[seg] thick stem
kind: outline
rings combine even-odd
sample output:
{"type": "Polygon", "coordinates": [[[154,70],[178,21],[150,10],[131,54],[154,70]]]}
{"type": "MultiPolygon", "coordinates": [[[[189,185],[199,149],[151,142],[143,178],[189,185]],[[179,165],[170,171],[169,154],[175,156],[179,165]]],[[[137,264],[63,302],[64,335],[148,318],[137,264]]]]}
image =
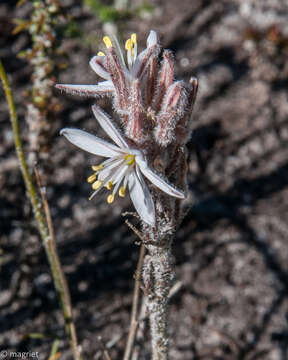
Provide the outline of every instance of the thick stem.
{"type": "Polygon", "coordinates": [[[168,306],[169,294],[174,276],[174,271],[173,260],[171,252],[171,240],[169,239],[164,246],[146,245],[150,255],[145,256],[145,261],[143,275],[143,279],[146,291],[147,305],[150,320],[152,351],[152,360],[168,360],[168,347],[169,343],[168,332],[168,324],[167,320],[168,314],[168,306]]]}

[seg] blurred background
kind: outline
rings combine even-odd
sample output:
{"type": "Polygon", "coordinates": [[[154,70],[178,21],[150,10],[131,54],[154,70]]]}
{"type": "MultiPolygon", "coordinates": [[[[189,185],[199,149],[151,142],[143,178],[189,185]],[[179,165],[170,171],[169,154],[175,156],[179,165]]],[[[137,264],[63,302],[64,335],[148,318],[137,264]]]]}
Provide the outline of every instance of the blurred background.
{"type": "MultiPolygon", "coordinates": [[[[128,198],[108,205],[103,194],[89,202],[90,185],[86,183],[94,158],[70,145],[58,135],[61,128],[68,126],[85,129],[93,133],[101,132],[91,112],[93,100],[63,94],[51,88],[54,83],[95,84],[99,80],[88,64],[91,57],[101,50],[103,34],[117,32],[122,45],[131,33],[137,33],[139,50],[143,49],[150,29],[157,30],[162,46],[174,52],[177,79],[199,78],[199,90],[193,117],[193,134],[187,145],[189,152],[189,184],[192,206],[178,232],[173,247],[178,281],[183,283],[171,300],[170,315],[171,359],[244,359],[284,360],[288,358],[288,126],[287,78],[288,74],[288,5],[286,0],[193,0],[107,1],[93,0],[81,1],[69,0],[37,2],[9,0],[0,3],[0,55],[13,87],[25,150],[32,165],[35,158],[35,150],[40,151],[38,162],[51,210],[59,253],[70,287],[76,325],[84,359],[103,359],[101,344],[96,340],[99,335],[110,348],[111,359],[121,359],[125,345],[132,299],[133,281],[139,250],[135,235],[124,222],[121,212],[132,209],[128,198]],[[41,3],[51,7],[47,18],[35,10],[41,3]],[[37,30],[35,23],[47,26],[37,30]],[[30,123],[34,115],[40,122],[30,123]],[[38,55],[41,49],[42,63],[38,55]]],[[[0,106],[0,348],[16,351],[38,351],[41,359],[48,359],[54,339],[60,339],[59,354],[61,359],[72,359],[46,257],[37,231],[16,158],[6,102],[1,89],[0,106]]],[[[150,359],[149,329],[147,325],[137,339],[140,349],[140,359],[150,359]]],[[[111,104],[100,99],[98,103],[111,113],[111,104]]]]}

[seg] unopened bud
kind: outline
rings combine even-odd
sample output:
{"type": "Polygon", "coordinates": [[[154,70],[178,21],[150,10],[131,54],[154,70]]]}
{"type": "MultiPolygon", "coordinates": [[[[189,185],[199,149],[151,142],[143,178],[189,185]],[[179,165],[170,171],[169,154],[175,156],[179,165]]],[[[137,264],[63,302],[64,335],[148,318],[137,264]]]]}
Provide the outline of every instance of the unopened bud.
{"type": "Polygon", "coordinates": [[[172,84],[169,88],[166,96],[162,104],[161,110],[157,118],[157,124],[154,132],[156,141],[162,146],[166,146],[170,144],[175,138],[175,129],[178,123],[185,115],[187,108],[187,94],[185,86],[181,80],[172,84]]]}
{"type": "Polygon", "coordinates": [[[129,99],[130,104],[129,108],[128,121],[126,128],[126,133],[127,137],[138,143],[142,143],[144,140],[143,136],[144,116],[144,111],[142,105],[140,85],[139,80],[135,80],[131,86],[131,91],[129,99]]]}
{"type": "Polygon", "coordinates": [[[166,93],[168,89],[171,85],[173,83],[174,77],[174,61],[173,56],[171,51],[167,50],[166,49],[163,53],[163,59],[160,70],[158,83],[157,88],[157,93],[155,98],[154,99],[153,104],[156,110],[160,110],[161,104],[166,93]]]}
{"type": "Polygon", "coordinates": [[[194,77],[190,79],[189,84],[190,85],[187,89],[188,96],[187,97],[187,107],[185,116],[181,118],[181,119],[178,123],[175,129],[175,133],[177,144],[181,145],[185,144],[189,139],[191,131],[191,121],[192,113],[197,94],[198,86],[198,80],[194,77]]]}

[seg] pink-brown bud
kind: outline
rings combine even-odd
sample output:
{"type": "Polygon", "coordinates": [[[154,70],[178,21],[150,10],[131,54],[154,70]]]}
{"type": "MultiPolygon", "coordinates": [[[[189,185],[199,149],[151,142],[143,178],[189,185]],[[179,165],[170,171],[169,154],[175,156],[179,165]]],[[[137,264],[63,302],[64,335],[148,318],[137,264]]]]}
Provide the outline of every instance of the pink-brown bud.
{"type": "Polygon", "coordinates": [[[163,53],[163,60],[161,66],[161,68],[159,74],[159,78],[157,86],[157,93],[153,100],[154,108],[158,111],[160,110],[161,104],[165,94],[167,91],[169,87],[173,82],[174,78],[174,60],[171,51],[167,50],[166,49],[163,53]]]}
{"type": "Polygon", "coordinates": [[[154,57],[150,59],[147,72],[145,84],[146,86],[145,92],[146,94],[146,105],[147,109],[151,106],[152,102],[153,99],[156,93],[157,78],[158,72],[158,62],[156,57],[154,57]]]}
{"type": "Polygon", "coordinates": [[[141,95],[140,84],[139,80],[134,80],[130,87],[129,106],[128,120],[127,124],[125,128],[126,136],[132,140],[137,143],[142,143],[144,140],[144,112],[142,104],[141,95]]]}
{"type": "Polygon", "coordinates": [[[112,81],[115,89],[114,104],[115,110],[120,113],[127,112],[128,108],[128,95],[127,77],[126,70],[122,67],[116,54],[114,49],[112,47],[107,50],[107,67],[112,81]]]}
{"type": "Polygon", "coordinates": [[[154,131],[155,139],[160,145],[165,147],[174,141],[175,137],[175,129],[178,123],[185,115],[187,107],[187,93],[184,82],[179,81],[174,83],[170,86],[164,99],[162,105],[161,110],[157,117],[157,124],[154,131]]]}
{"type": "Polygon", "coordinates": [[[160,50],[160,48],[158,44],[157,44],[148,48],[141,53],[138,57],[137,62],[135,65],[134,74],[136,79],[137,77],[140,81],[144,77],[148,67],[149,67],[149,62],[151,58],[157,58],[159,54],[160,50]]]}
{"type": "Polygon", "coordinates": [[[197,94],[198,88],[198,81],[196,78],[192,77],[189,82],[189,86],[187,88],[188,95],[187,98],[187,107],[185,112],[185,116],[181,118],[177,125],[175,129],[175,135],[177,143],[181,145],[186,143],[189,139],[191,131],[191,118],[193,109],[197,94]]]}

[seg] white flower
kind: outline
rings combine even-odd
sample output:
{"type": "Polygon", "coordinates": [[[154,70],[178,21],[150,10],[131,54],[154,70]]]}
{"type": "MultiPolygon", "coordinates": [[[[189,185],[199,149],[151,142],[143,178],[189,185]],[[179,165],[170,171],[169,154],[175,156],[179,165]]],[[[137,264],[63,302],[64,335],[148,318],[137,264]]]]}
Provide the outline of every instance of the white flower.
{"type": "MultiPolygon", "coordinates": [[[[116,37],[111,40],[109,36],[104,36],[103,41],[106,47],[105,53],[101,51],[89,61],[90,66],[95,72],[98,75],[105,80],[100,82],[96,85],[57,84],[56,87],[69,93],[79,95],[96,97],[96,96],[108,94],[117,93],[121,91],[119,87],[125,77],[126,83],[130,83],[136,79],[141,79],[144,75],[151,56],[157,56],[159,52],[157,33],[155,31],[151,30],[147,40],[147,48],[145,49],[138,55],[137,50],[137,38],[135,33],[126,41],[125,45],[126,55],[126,59],[116,37]],[[121,79],[117,78],[119,74],[121,79]]],[[[129,84],[123,85],[122,83],[122,89],[129,84]]]]}
{"type": "Polygon", "coordinates": [[[111,121],[109,117],[98,107],[94,105],[92,109],[96,118],[103,129],[115,144],[110,143],[86,132],[78,129],[65,128],[61,130],[60,134],[65,136],[71,143],[84,150],[95,155],[109,158],[99,165],[91,167],[95,173],[88,178],[88,182],[92,184],[92,188],[95,190],[90,198],[92,198],[104,187],[112,191],[107,198],[107,203],[113,203],[117,191],[120,197],[124,197],[128,186],[130,197],[134,205],[136,210],[143,221],[152,226],[155,226],[155,208],[152,196],[144,180],[143,175],[153,184],[161,190],[171,196],[182,199],[185,197],[184,193],[168,183],[161,177],[153,172],[149,167],[141,151],[139,150],[130,148],[126,141],[111,121]]]}

